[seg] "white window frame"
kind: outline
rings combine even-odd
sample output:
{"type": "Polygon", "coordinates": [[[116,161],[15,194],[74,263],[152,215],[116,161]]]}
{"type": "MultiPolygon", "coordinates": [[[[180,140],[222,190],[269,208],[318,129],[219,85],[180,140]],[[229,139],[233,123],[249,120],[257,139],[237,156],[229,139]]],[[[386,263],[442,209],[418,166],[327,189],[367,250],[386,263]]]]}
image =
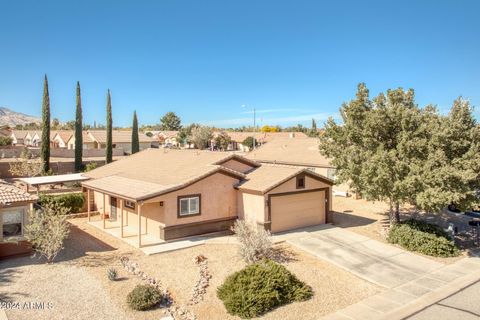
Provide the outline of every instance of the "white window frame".
{"type": "Polygon", "coordinates": [[[134,209],[135,209],[135,202],[127,200],[125,200],[125,208],[134,209]]]}
{"type": "Polygon", "coordinates": [[[178,211],[178,215],[183,217],[186,216],[195,215],[199,215],[201,211],[200,212],[200,207],[201,203],[200,196],[193,196],[191,197],[180,197],[178,203],[179,206],[178,211]],[[183,202],[187,201],[188,211],[189,212],[182,212],[182,202],[183,202]],[[196,210],[192,210],[192,202],[196,200],[196,210]]]}

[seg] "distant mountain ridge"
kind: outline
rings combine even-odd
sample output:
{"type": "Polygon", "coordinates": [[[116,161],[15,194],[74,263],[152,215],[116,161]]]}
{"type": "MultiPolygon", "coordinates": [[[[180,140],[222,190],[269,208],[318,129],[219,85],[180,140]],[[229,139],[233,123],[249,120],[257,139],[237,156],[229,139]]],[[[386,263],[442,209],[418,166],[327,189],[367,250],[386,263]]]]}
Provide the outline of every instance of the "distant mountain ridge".
{"type": "Polygon", "coordinates": [[[0,126],[7,126],[14,127],[17,125],[25,125],[32,122],[36,123],[40,123],[41,119],[33,116],[18,112],[12,110],[6,107],[0,107],[0,126]]]}

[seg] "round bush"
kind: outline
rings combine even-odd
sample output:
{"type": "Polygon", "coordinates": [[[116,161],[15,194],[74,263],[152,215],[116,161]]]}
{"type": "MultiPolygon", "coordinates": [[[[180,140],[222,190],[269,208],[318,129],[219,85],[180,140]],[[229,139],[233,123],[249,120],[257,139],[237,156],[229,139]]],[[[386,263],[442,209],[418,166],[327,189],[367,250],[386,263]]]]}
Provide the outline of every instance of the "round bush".
{"type": "Polygon", "coordinates": [[[444,231],[433,225],[425,222],[411,219],[395,225],[390,229],[387,240],[391,243],[398,244],[408,250],[422,253],[426,255],[438,257],[451,257],[458,256],[460,252],[452,240],[450,240],[444,231]]]}
{"type": "Polygon", "coordinates": [[[156,306],[162,299],[162,293],[156,288],[150,285],[137,285],[127,296],[127,302],[130,307],[135,310],[147,310],[152,308],[156,306]]]}
{"type": "Polygon", "coordinates": [[[239,271],[229,276],[221,286],[217,290],[217,295],[223,302],[228,313],[239,316],[243,318],[252,318],[263,314],[278,306],[292,302],[307,300],[313,295],[312,288],[301,281],[283,266],[268,260],[250,265],[239,271]]]}

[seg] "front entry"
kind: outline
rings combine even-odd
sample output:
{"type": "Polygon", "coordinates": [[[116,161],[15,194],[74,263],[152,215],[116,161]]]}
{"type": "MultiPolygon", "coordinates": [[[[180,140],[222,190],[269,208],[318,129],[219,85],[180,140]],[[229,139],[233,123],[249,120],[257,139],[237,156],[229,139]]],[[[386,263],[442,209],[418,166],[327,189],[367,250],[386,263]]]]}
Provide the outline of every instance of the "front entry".
{"type": "Polygon", "coordinates": [[[111,197],[110,200],[110,221],[116,221],[117,219],[117,199],[115,197],[111,197]]]}

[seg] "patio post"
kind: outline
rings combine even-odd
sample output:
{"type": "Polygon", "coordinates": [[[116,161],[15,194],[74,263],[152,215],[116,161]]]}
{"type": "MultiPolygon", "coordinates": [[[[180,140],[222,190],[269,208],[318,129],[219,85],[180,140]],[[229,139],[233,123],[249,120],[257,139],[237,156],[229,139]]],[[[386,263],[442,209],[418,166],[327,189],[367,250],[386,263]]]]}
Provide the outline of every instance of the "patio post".
{"type": "Polygon", "coordinates": [[[123,219],[124,221],[123,206],[124,200],[122,199],[120,199],[120,205],[121,221],[121,238],[125,237],[124,236],[124,229],[123,231],[124,226],[124,222],[123,219]]]}
{"type": "Polygon", "coordinates": [[[91,219],[90,214],[90,189],[87,189],[87,209],[88,221],[89,223],[91,219]]]}
{"type": "Polygon", "coordinates": [[[142,207],[140,203],[138,203],[137,207],[136,205],[137,210],[138,220],[138,246],[140,249],[141,245],[141,207],[142,207]]]}
{"type": "Polygon", "coordinates": [[[105,193],[103,193],[103,209],[102,207],[103,211],[103,229],[105,229],[105,214],[106,216],[105,204],[106,200],[105,202],[105,193]]]}

